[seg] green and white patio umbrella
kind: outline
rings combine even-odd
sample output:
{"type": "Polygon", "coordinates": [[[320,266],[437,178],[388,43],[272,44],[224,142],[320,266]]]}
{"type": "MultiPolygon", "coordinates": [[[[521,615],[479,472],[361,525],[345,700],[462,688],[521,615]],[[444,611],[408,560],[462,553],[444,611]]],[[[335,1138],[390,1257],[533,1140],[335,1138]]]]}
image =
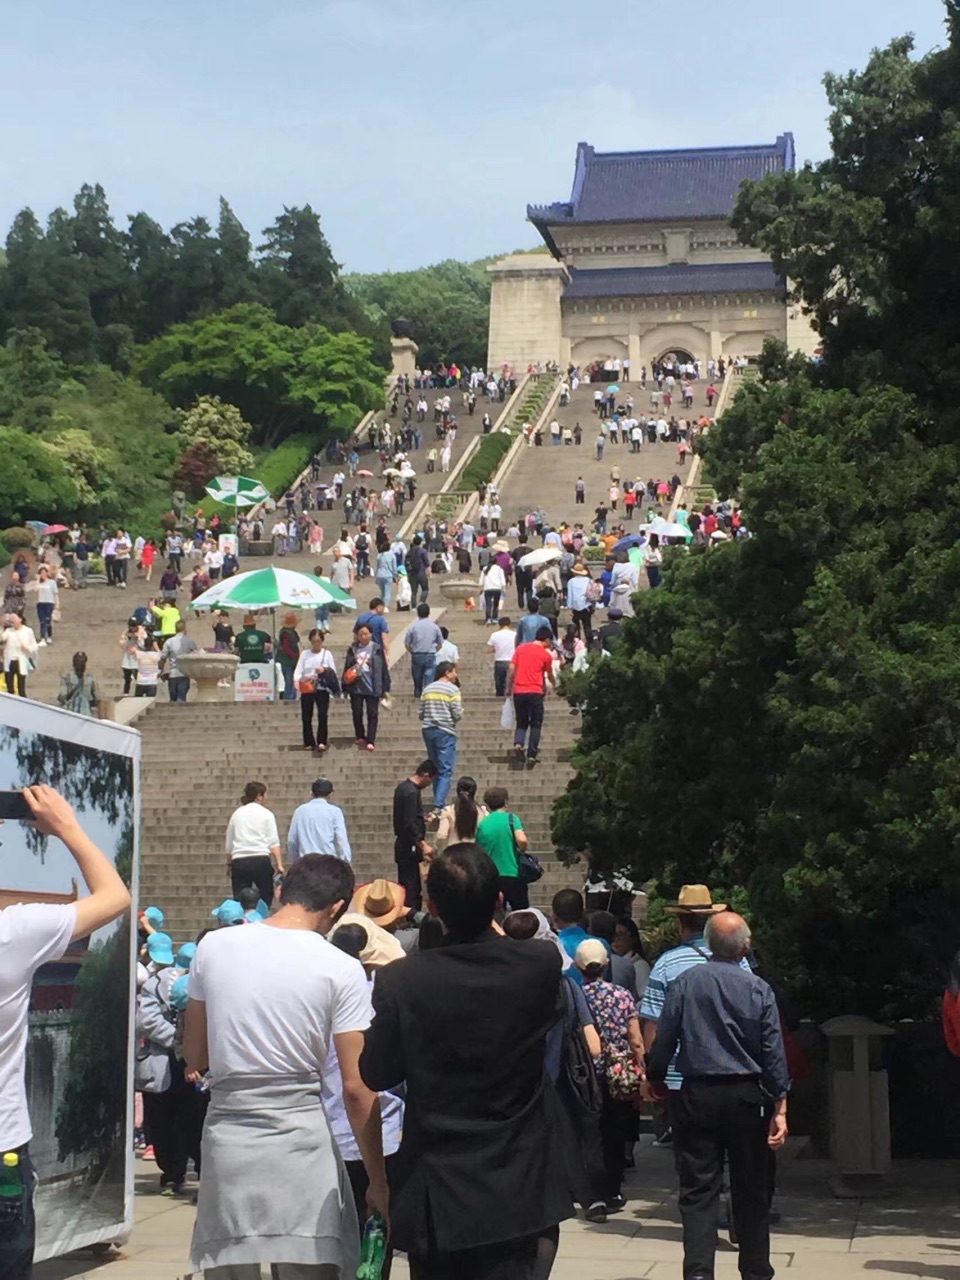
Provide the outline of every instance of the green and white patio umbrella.
{"type": "Polygon", "coordinates": [[[283,568],[272,566],[267,568],[245,572],[216,583],[189,604],[190,609],[231,609],[256,610],[283,607],[295,609],[311,609],[335,603],[347,608],[356,608],[355,600],[331,582],[283,568]]]}
{"type": "Polygon", "coordinates": [[[243,476],[216,476],[206,487],[206,492],[218,502],[239,508],[255,505],[267,499],[270,495],[268,490],[257,480],[243,476]]]}

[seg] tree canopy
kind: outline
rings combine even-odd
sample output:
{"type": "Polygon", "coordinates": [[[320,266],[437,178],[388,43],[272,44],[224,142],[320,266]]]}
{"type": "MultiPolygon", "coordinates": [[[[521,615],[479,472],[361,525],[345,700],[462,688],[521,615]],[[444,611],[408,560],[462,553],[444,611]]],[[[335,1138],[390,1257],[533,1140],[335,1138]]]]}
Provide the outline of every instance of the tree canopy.
{"type": "Polygon", "coordinates": [[[435,366],[441,362],[455,360],[464,366],[485,366],[487,355],[488,327],[491,284],[487,267],[496,258],[486,258],[467,263],[449,260],[412,271],[371,274],[349,274],[344,277],[345,286],[364,306],[374,319],[388,322],[403,317],[411,322],[413,336],[420,348],[418,358],[422,366],[435,366]]]}
{"type": "Polygon", "coordinates": [[[258,248],[224,198],[215,225],[199,214],[166,230],[143,211],[130,217],[124,229],[115,224],[102,186],[85,184],[68,209],[55,209],[43,227],[29,208],[16,215],[0,260],[0,427],[21,445],[14,470],[0,486],[0,525],[31,518],[129,519],[134,512],[150,526],[169,505],[169,486],[175,477],[197,492],[217,469],[234,470],[253,460],[245,445],[237,452],[190,435],[191,413],[210,396],[221,401],[221,426],[238,420],[247,423],[246,443],[261,451],[296,436],[306,456],[330,435],[349,431],[367,410],[382,404],[384,371],[389,361],[389,329],[383,317],[374,318],[346,289],[317,214],[310,206],[288,207],[263,232],[258,248]]]}
{"type": "Polygon", "coordinates": [[[705,881],[750,916],[764,962],[817,1017],[844,1012],[913,1017],[934,1005],[944,965],[956,948],[960,898],[960,787],[953,761],[960,734],[960,554],[954,516],[960,485],[960,450],[956,433],[955,334],[944,292],[960,267],[956,96],[960,59],[957,6],[947,4],[949,45],[917,60],[906,38],[874,53],[863,73],[825,77],[834,154],[822,164],[745,187],[734,219],[742,239],[766,249],[809,308],[823,336],[824,361],[814,365],[772,348],[765,352],[763,381],[744,388],[702,446],[711,483],[741,499],[753,538],[671,560],[660,589],[642,593],[620,646],[588,674],[576,776],[553,816],[560,844],[591,849],[599,865],[626,866],[671,897],[683,882],[705,881]]]}

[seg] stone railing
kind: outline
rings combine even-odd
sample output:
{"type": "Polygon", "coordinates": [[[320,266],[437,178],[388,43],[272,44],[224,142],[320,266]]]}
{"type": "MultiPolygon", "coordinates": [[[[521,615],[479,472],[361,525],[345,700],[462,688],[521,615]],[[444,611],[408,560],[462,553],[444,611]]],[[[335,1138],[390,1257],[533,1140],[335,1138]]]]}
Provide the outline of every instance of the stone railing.
{"type": "MultiPolygon", "coordinates": [[[[517,427],[515,438],[510,448],[502,459],[496,471],[491,479],[500,492],[522,450],[528,444],[521,429],[525,422],[529,421],[532,430],[542,423],[545,429],[548,420],[553,414],[560,397],[561,381],[560,376],[543,374],[539,381],[552,380],[552,385],[548,395],[533,417],[529,417],[524,411],[525,406],[518,406],[516,422],[509,425],[517,427]]],[[[459,517],[464,519],[476,515],[480,505],[479,494],[474,490],[470,495],[470,501],[464,506],[459,517]]]]}
{"type": "MultiPolygon", "coordinates": [[[[457,488],[457,483],[482,443],[487,437],[481,433],[471,440],[454,466],[438,493],[424,493],[417,500],[403,521],[398,536],[405,542],[422,528],[425,520],[437,512],[438,506],[444,506],[446,497],[462,491],[457,488]]],[[[522,402],[531,379],[529,374],[523,374],[518,383],[516,390],[505,402],[493,425],[491,434],[495,433],[504,425],[509,423],[513,414],[522,402]]]]}
{"type": "MultiPolygon", "coordinates": [[[[676,512],[681,504],[686,503],[689,510],[705,501],[716,499],[716,494],[712,489],[707,493],[700,494],[707,487],[700,484],[700,479],[703,467],[703,457],[699,454],[693,454],[689,471],[684,483],[679,486],[671,504],[667,519],[671,521],[676,521],[676,512]]],[[[727,371],[712,415],[715,422],[720,418],[735,392],[734,387],[742,386],[742,379],[733,375],[732,370],[727,371]]]]}

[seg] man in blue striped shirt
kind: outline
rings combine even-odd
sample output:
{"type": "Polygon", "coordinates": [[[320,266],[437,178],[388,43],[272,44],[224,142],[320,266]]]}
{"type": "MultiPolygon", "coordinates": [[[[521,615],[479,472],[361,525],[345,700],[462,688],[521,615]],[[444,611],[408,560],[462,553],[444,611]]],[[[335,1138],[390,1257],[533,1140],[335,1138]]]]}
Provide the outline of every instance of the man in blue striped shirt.
{"type": "MultiPolygon", "coordinates": [[[[713,904],[711,890],[705,884],[682,885],[677,904],[666,909],[677,918],[681,941],[679,945],[660,956],[651,971],[639,1008],[646,1054],[650,1052],[656,1039],[658,1024],[671,983],[691,966],[706,963],[711,957],[704,938],[704,928],[711,916],[726,910],[726,904],[713,904]]],[[[679,1091],[683,1081],[674,1055],[666,1075],[666,1084],[671,1093],[679,1091]]],[[[657,1125],[656,1145],[668,1145],[670,1141],[669,1105],[663,1123],[657,1125]]]]}

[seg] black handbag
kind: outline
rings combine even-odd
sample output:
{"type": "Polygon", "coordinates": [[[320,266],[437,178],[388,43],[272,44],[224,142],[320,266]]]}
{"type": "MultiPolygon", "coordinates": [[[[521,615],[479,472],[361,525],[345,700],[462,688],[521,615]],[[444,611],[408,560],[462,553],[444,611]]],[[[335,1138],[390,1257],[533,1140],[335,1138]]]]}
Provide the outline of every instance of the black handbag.
{"type": "Polygon", "coordinates": [[[534,883],[540,880],[544,874],[542,865],[537,857],[528,851],[519,849],[516,838],[516,829],[514,823],[514,815],[510,814],[509,819],[511,834],[513,838],[514,849],[518,865],[518,877],[523,883],[528,884],[534,883]]]}

